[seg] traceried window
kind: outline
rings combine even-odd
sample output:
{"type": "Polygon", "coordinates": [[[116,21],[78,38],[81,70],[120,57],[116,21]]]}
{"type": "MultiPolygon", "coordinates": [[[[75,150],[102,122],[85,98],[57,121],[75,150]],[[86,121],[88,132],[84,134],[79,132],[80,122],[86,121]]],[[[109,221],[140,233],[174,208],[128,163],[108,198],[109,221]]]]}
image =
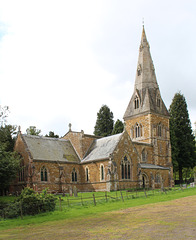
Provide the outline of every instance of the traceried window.
{"type": "Polygon", "coordinates": [[[101,180],[104,180],[104,167],[105,166],[101,165],[100,170],[100,174],[101,180]]]}
{"type": "Polygon", "coordinates": [[[41,170],[41,181],[48,181],[48,173],[46,168],[44,167],[42,167],[41,170]]]}
{"type": "Polygon", "coordinates": [[[137,109],[139,108],[139,99],[137,95],[134,100],[134,108],[137,109]]]}
{"type": "Polygon", "coordinates": [[[137,123],[135,127],[135,137],[137,138],[142,136],[142,125],[140,125],[137,123]]]}
{"type": "Polygon", "coordinates": [[[72,172],[72,182],[77,182],[77,173],[75,169],[75,167],[72,172]]]}
{"type": "Polygon", "coordinates": [[[131,165],[127,158],[127,156],[125,156],[123,160],[121,162],[121,178],[124,179],[131,179],[131,165]]]}

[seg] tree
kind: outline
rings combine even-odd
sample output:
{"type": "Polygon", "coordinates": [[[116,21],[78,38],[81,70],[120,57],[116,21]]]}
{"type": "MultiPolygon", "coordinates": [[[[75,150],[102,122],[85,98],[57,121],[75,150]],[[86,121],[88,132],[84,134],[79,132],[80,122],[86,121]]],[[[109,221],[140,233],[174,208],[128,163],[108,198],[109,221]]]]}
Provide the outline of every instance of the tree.
{"type": "Polygon", "coordinates": [[[0,148],[0,192],[3,192],[10,184],[16,177],[19,169],[20,163],[20,156],[15,152],[7,152],[1,145],[0,148]]]}
{"type": "Polygon", "coordinates": [[[113,117],[113,113],[112,113],[107,105],[103,105],[100,109],[98,113],[97,112],[97,117],[96,124],[94,128],[94,134],[98,136],[103,136],[103,137],[111,135],[112,133],[114,122],[113,117]]]}
{"type": "Polygon", "coordinates": [[[8,116],[9,111],[9,107],[7,106],[2,107],[0,104],[0,125],[3,126],[4,126],[7,121],[7,119],[6,119],[8,116]]]}
{"type": "Polygon", "coordinates": [[[59,138],[59,135],[53,133],[55,132],[51,131],[50,131],[48,136],[46,133],[45,137],[55,138],[59,138]]]}
{"type": "Polygon", "coordinates": [[[4,125],[6,126],[1,126],[0,129],[0,143],[4,150],[8,152],[8,151],[12,152],[14,148],[15,140],[16,130],[16,126],[8,125],[4,125]]]}
{"type": "Polygon", "coordinates": [[[172,153],[172,159],[174,170],[174,172],[178,171],[179,173],[179,179],[182,184],[183,178],[183,174],[182,176],[183,168],[192,168],[196,165],[195,148],[195,138],[194,138],[192,130],[188,112],[186,101],[184,96],[180,93],[176,93],[174,97],[170,106],[169,112],[170,114],[170,134],[172,153]]]}
{"type": "Polygon", "coordinates": [[[117,120],[114,125],[113,132],[112,130],[112,135],[120,133],[122,133],[124,129],[124,125],[122,121],[118,119],[117,120]]]}
{"type": "Polygon", "coordinates": [[[34,135],[38,136],[41,132],[41,130],[37,129],[36,130],[36,126],[30,126],[30,127],[26,129],[26,133],[29,135],[34,135]]]}

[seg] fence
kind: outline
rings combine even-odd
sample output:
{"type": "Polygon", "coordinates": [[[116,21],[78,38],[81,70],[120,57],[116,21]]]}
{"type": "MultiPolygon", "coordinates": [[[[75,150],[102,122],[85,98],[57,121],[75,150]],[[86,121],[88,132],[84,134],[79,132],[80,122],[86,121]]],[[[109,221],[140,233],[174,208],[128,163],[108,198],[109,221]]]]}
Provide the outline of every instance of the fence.
{"type": "Polygon", "coordinates": [[[174,188],[154,189],[133,189],[121,191],[105,192],[84,193],[78,193],[77,197],[67,195],[63,197],[59,195],[57,206],[56,204],[56,209],[62,211],[62,210],[70,207],[85,206],[92,205],[97,206],[95,205],[109,202],[120,201],[125,202],[123,201],[139,198],[147,198],[151,196],[163,194],[168,194],[169,192],[182,191],[183,191],[185,187],[176,187],[174,188]]]}

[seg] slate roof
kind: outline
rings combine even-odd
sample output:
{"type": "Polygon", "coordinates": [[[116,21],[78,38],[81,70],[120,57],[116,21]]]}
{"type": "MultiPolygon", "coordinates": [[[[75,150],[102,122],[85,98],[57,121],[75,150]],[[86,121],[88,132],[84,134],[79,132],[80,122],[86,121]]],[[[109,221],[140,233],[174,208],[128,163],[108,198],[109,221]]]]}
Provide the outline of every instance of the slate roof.
{"type": "Polygon", "coordinates": [[[110,155],[111,154],[112,154],[120,140],[123,133],[119,133],[121,134],[118,134],[106,137],[99,139],[94,140],[94,141],[87,153],[85,158],[81,161],[84,162],[91,161],[95,160],[108,159],[110,155]]]}
{"type": "Polygon", "coordinates": [[[30,153],[34,160],[43,160],[52,161],[71,162],[80,162],[79,158],[72,145],[69,140],[45,137],[35,136],[23,134],[22,137],[26,144],[30,153]]]}
{"type": "Polygon", "coordinates": [[[170,168],[157,165],[149,164],[145,163],[141,163],[139,164],[142,169],[156,169],[159,170],[157,169],[164,170],[169,170],[170,168]]]}

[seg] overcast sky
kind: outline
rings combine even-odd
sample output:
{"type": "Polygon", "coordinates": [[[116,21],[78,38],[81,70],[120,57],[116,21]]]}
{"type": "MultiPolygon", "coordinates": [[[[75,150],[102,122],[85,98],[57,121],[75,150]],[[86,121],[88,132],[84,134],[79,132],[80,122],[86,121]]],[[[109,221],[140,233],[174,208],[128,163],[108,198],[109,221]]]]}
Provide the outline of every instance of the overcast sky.
{"type": "Polygon", "coordinates": [[[142,30],[142,19],[143,19],[158,82],[163,100],[168,108],[175,93],[179,91],[184,94],[188,105],[189,115],[193,124],[196,120],[196,93],[195,89],[196,67],[196,1],[192,0],[139,0],[135,1],[129,0],[45,0],[0,0],[0,81],[1,85],[0,98],[0,106],[8,105],[10,109],[8,124],[20,125],[24,134],[28,126],[36,126],[44,135],[51,131],[62,136],[68,131],[68,124],[72,122],[72,130],[77,131],[84,130],[85,133],[93,134],[98,111],[103,104],[107,104],[114,115],[114,119],[122,119],[127,106],[133,92],[139,48],[142,30]]]}

